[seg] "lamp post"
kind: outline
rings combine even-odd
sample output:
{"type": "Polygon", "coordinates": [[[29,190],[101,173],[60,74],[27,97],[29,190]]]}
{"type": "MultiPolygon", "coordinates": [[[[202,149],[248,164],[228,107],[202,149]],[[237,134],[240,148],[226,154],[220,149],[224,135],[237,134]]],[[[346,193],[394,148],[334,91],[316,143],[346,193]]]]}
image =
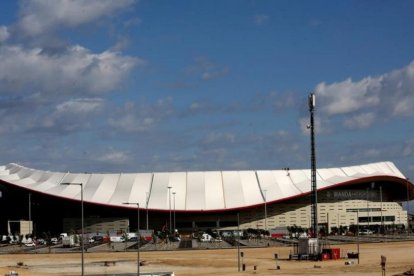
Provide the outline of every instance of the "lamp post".
{"type": "Polygon", "coordinates": [[[122,204],[129,205],[136,205],[137,207],[137,276],[141,275],[140,274],[140,234],[139,230],[140,226],[140,221],[139,206],[140,206],[138,202],[126,202],[122,204]]]}
{"type": "Polygon", "coordinates": [[[175,198],[176,192],[171,193],[173,194],[173,208],[174,212],[173,217],[173,230],[175,233],[176,225],[176,213],[175,202],[175,198]]]}
{"type": "Polygon", "coordinates": [[[357,246],[358,260],[358,264],[360,263],[359,250],[360,252],[359,243],[359,208],[358,206],[357,213],[357,246]]]}
{"type": "Polygon", "coordinates": [[[409,234],[409,213],[410,209],[409,202],[409,178],[406,178],[406,183],[407,189],[406,187],[407,195],[407,205],[406,203],[407,207],[407,237],[409,234]]]}
{"type": "Polygon", "coordinates": [[[31,214],[32,216],[31,207],[31,194],[30,192],[28,196],[29,204],[28,208],[29,214],[29,234],[32,239],[32,226],[31,228],[32,223],[32,219],[31,214]]]}
{"type": "Polygon", "coordinates": [[[81,275],[83,276],[84,274],[84,210],[83,191],[83,183],[61,183],[61,185],[76,185],[80,186],[81,192],[81,275]]]}
{"type": "Polygon", "coordinates": [[[239,211],[237,214],[237,233],[238,237],[237,244],[238,260],[238,272],[240,272],[240,222],[239,211]]]}
{"type": "Polygon", "coordinates": [[[368,228],[369,230],[370,222],[370,215],[369,204],[369,200],[368,196],[369,188],[366,188],[366,193],[367,209],[367,216],[368,214],[367,219],[368,219],[367,222],[368,228]]]}
{"type": "Polygon", "coordinates": [[[383,212],[383,204],[382,189],[382,184],[380,187],[380,201],[381,205],[380,203],[381,220],[381,231],[380,231],[383,235],[384,233],[384,227],[383,212]]]}
{"type": "Polygon", "coordinates": [[[171,236],[172,230],[172,224],[171,226],[172,221],[171,206],[171,188],[173,187],[169,186],[167,187],[169,192],[168,198],[169,196],[169,230],[171,236]]]}
{"type": "Polygon", "coordinates": [[[265,222],[264,220],[265,227],[265,231],[267,231],[267,201],[266,194],[267,190],[265,188],[263,191],[264,198],[264,202],[265,222]]]}
{"type": "Polygon", "coordinates": [[[146,195],[146,228],[147,232],[149,228],[148,211],[149,195],[149,192],[147,192],[146,195]]]}

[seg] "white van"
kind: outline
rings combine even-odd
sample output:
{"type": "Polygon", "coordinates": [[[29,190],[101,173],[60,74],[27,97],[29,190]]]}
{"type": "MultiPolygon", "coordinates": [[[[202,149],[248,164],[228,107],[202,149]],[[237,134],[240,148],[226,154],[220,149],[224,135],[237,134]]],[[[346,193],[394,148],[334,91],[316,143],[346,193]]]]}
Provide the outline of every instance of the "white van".
{"type": "Polygon", "coordinates": [[[125,237],[123,236],[110,236],[110,241],[113,242],[123,242],[125,241],[125,237]]]}

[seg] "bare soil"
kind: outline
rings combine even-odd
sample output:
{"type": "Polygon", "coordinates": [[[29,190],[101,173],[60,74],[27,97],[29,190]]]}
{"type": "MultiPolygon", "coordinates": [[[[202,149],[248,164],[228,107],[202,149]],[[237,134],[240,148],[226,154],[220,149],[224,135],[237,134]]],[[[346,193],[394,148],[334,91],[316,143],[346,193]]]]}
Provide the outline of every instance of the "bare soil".
{"type": "MultiPolygon", "coordinates": [[[[405,242],[369,243],[360,245],[360,264],[355,260],[349,264],[345,263],[352,261],[344,258],[338,260],[316,261],[306,261],[288,260],[292,247],[247,248],[240,249],[244,256],[240,261],[247,269],[241,273],[249,275],[343,275],[381,275],[381,255],[386,256],[386,275],[397,275],[414,268],[414,241],[405,242]],[[275,260],[274,254],[279,255],[279,260],[275,260]]],[[[238,268],[238,256],[237,249],[228,249],[210,250],[186,250],[147,252],[140,252],[140,259],[143,264],[140,268],[141,272],[166,271],[173,271],[178,276],[201,275],[239,275],[238,268]]],[[[81,267],[81,253],[27,254],[0,254],[0,276],[4,275],[11,271],[17,272],[19,276],[32,275],[36,276],[63,275],[80,275],[81,267]]],[[[137,271],[137,252],[90,253],[86,252],[84,256],[85,264],[85,275],[119,273],[133,273],[137,271]]],[[[358,249],[356,244],[345,244],[331,247],[339,247],[343,256],[348,252],[354,252],[358,249]]]]}

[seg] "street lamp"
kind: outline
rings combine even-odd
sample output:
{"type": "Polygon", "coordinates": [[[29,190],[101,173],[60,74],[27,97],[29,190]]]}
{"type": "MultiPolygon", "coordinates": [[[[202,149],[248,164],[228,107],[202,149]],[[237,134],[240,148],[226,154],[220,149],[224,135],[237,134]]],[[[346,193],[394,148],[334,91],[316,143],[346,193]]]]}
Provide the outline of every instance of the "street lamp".
{"type": "Polygon", "coordinates": [[[140,219],[139,208],[139,204],[138,202],[134,203],[130,202],[126,202],[122,204],[129,205],[136,205],[137,207],[137,276],[141,275],[140,274],[140,234],[139,230],[140,226],[140,219]]]}
{"type": "Polygon", "coordinates": [[[76,185],[80,186],[81,190],[81,237],[81,275],[83,276],[84,274],[84,210],[83,191],[83,183],[61,183],[61,185],[76,185]]]}
{"type": "Polygon", "coordinates": [[[240,272],[240,219],[239,212],[237,212],[237,234],[238,238],[237,243],[238,261],[238,272],[240,272]]]}
{"type": "Polygon", "coordinates": [[[265,231],[267,231],[267,201],[266,194],[267,190],[264,189],[263,191],[264,197],[264,203],[265,211],[264,209],[265,213],[265,231]]]}
{"type": "Polygon", "coordinates": [[[31,210],[32,212],[31,207],[31,194],[30,192],[28,196],[29,204],[28,208],[29,214],[29,232],[30,238],[34,238],[32,236],[32,214],[31,210]]]}
{"type": "Polygon", "coordinates": [[[370,226],[370,215],[369,204],[369,200],[368,196],[369,188],[366,188],[366,199],[367,207],[368,221],[367,220],[368,230],[370,226]]]}
{"type": "Polygon", "coordinates": [[[146,195],[146,228],[147,232],[149,228],[148,213],[148,209],[149,197],[149,192],[147,192],[146,195]]]}
{"type": "Polygon", "coordinates": [[[382,184],[380,187],[380,203],[381,201],[380,207],[381,211],[380,209],[381,213],[381,234],[384,234],[384,227],[383,212],[383,204],[382,189],[382,184]]]}
{"type": "Polygon", "coordinates": [[[172,224],[171,226],[172,221],[171,206],[171,188],[173,187],[169,186],[166,188],[168,188],[169,194],[169,231],[171,236],[172,230],[172,224]]]}
{"type": "Polygon", "coordinates": [[[406,182],[407,188],[406,187],[407,195],[407,205],[406,203],[407,211],[407,237],[409,234],[409,213],[410,209],[409,202],[409,178],[406,178],[406,182]]]}
{"type": "Polygon", "coordinates": [[[359,237],[359,206],[357,209],[357,245],[358,261],[358,265],[360,262],[360,247],[359,242],[360,244],[359,237]]]}
{"type": "Polygon", "coordinates": [[[173,219],[173,229],[174,227],[173,231],[175,232],[176,226],[176,213],[175,202],[175,198],[176,192],[171,193],[173,194],[173,208],[174,212],[173,219]]]}

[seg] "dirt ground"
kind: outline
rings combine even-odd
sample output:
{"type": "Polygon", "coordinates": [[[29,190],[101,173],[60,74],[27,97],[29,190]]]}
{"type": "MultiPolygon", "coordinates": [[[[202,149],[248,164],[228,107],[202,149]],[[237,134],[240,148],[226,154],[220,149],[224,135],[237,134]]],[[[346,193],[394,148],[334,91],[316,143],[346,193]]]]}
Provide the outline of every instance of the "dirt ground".
{"type": "MultiPolygon", "coordinates": [[[[414,268],[414,242],[388,242],[390,243],[360,244],[360,264],[355,260],[353,264],[344,264],[350,260],[345,259],[322,261],[304,261],[288,260],[292,247],[244,248],[240,250],[244,256],[241,260],[246,269],[242,274],[253,275],[358,275],[364,276],[373,275],[381,275],[381,255],[386,256],[386,275],[397,275],[414,268]],[[280,257],[277,262],[274,257],[276,253],[280,257]],[[276,269],[278,265],[281,269],[276,269]]],[[[173,271],[178,276],[201,275],[239,275],[238,268],[238,258],[237,249],[228,249],[210,250],[196,250],[153,252],[140,252],[140,260],[145,263],[140,268],[141,272],[166,271],[173,271]]],[[[63,275],[80,275],[81,267],[81,253],[32,254],[0,254],[0,275],[2,276],[11,271],[17,272],[19,276],[32,275],[36,276],[63,275]]],[[[137,269],[137,252],[117,252],[115,253],[85,253],[84,257],[85,263],[85,274],[134,273],[137,269]]],[[[339,247],[342,255],[358,249],[355,244],[332,246],[339,247]]]]}

